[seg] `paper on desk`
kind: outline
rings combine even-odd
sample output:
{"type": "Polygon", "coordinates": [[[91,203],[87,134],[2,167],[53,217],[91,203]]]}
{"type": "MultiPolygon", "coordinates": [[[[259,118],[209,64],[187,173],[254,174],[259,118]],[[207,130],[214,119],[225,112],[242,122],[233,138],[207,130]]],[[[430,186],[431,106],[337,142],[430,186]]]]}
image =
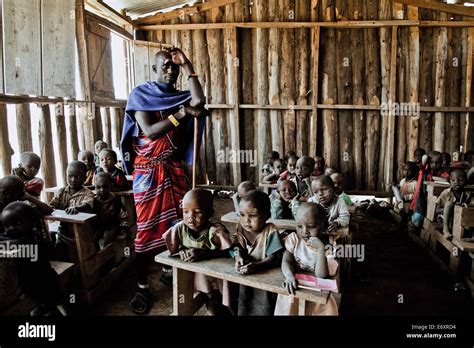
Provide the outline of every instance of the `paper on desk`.
{"type": "Polygon", "coordinates": [[[320,278],[313,276],[304,274],[300,274],[296,273],[295,277],[298,282],[299,287],[305,288],[318,291],[324,290],[329,291],[338,292],[337,283],[335,279],[326,279],[320,278]]]}

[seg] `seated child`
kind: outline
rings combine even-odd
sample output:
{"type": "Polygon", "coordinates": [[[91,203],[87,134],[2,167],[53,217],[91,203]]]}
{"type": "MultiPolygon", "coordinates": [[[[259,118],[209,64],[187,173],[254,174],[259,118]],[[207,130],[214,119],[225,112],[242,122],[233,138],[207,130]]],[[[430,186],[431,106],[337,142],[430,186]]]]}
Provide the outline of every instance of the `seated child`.
{"type": "Polygon", "coordinates": [[[237,188],[237,192],[232,196],[232,198],[234,205],[235,213],[236,211],[238,215],[239,213],[239,205],[241,197],[243,197],[246,193],[256,189],[255,183],[251,181],[245,181],[241,183],[240,183],[237,188]]]}
{"type": "MultiPolygon", "coordinates": [[[[338,262],[333,259],[328,260],[326,257],[326,251],[323,234],[328,225],[325,210],[321,205],[314,203],[302,203],[299,208],[296,216],[297,230],[289,235],[284,241],[285,249],[282,262],[282,272],[285,278],[283,285],[290,295],[294,295],[298,285],[295,275],[297,273],[308,273],[319,278],[325,278],[329,275],[335,275],[329,272],[328,262],[338,262]]],[[[305,315],[338,315],[338,307],[331,293],[326,304],[319,304],[311,302],[306,302],[305,311],[305,315]]],[[[292,301],[290,296],[279,294],[277,300],[275,311],[275,315],[299,315],[299,301],[292,301]]]]}
{"type": "Polygon", "coordinates": [[[325,161],[325,159],[321,156],[316,156],[314,159],[314,171],[312,174],[312,176],[317,176],[324,175],[326,166],[325,161]]]}
{"type": "Polygon", "coordinates": [[[311,183],[310,180],[311,174],[314,169],[315,165],[314,159],[308,156],[303,156],[298,159],[296,166],[296,176],[291,180],[295,183],[297,190],[298,195],[300,196],[299,199],[303,201],[312,195],[311,183]]]}
{"type": "Polygon", "coordinates": [[[278,180],[289,180],[293,179],[296,175],[296,164],[298,160],[298,157],[294,156],[292,156],[288,158],[287,163],[287,170],[282,173],[281,174],[278,180]]]}
{"type": "Polygon", "coordinates": [[[422,148],[418,148],[414,150],[414,161],[421,169],[422,165],[422,159],[425,154],[426,156],[426,151],[422,148]]]}
{"type": "Polygon", "coordinates": [[[430,163],[433,178],[434,177],[438,177],[445,178],[445,179],[449,178],[449,173],[445,170],[442,167],[442,154],[438,151],[430,151],[429,155],[430,163]]]}
{"type": "Polygon", "coordinates": [[[93,186],[94,184],[93,180],[94,176],[95,173],[98,167],[95,164],[94,158],[94,154],[91,151],[87,150],[83,150],[85,151],[80,151],[78,155],[78,160],[82,162],[87,165],[86,181],[84,182],[84,186],[93,186]]]}
{"type": "Polygon", "coordinates": [[[269,154],[268,155],[264,165],[262,169],[262,173],[263,177],[269,175],[273,173],[273,161],[280,158],[279,152],[273,151],[269,154]]]}
{"type": "MultiPolygon", "coordinates": [[[[243,196],[240,202],[240,225],[236,232],[234,245],[232,249],[232,255],[235,259],[235,268],[236,272],[242,275],[254,274],[270,268],[279,266],[281,261],[281,256],[283,248],[278,231],[275,225],[270,223],[266,223],[270,216],[270,198],[263,192],[255,190],[249,192],[243,196]]],[[[276,294],[262,290],[240,285],[239,289],[238,316],[254,315],[273,315],[276,301],[276,294]]]]}
{"type": "Polygon", "coordinates": [[[324,175],[329,176],[330,176],[335,173],[337,173],[337,170],[335,168],[331,167],[326,167],[325,172],[324,170],[324,175]]]}
{"type": "Polygon", "coordinates": [[[40,169],[41,161],[39,156],[32,152],[23,152],[20,156],[20,163],[18,167],[13,169],[11,174],[20,177],[23,181],[25,185],[25,190],[30,194],[36,197],[40,196],[44,186],[44,181],[40,178],[35,177],[38,173],[40,169]]]}
{"type": "Polygon", "coordinates": [[[262,181],[267,181],[276,182],[280,176],[286,168],[286,165],[284,161],[280,159],[277,159],[273,161],[273,173],[270,174],[263,177],[262,181]]]}
{"type": "Polygon", "coordinates": [[[297,195],[295,183],[290,180],[284,180],[278,182],[278,192],[274,193],[270,196],[271,204],[271,218],[276,219],[293,219],[292,208],[291,210],[290,204],[295,196],[297,195]]]}
{"type": "Polygon", "coordinates": [[[471,192],[465,190],[465,186],[467,181],[466,173],[459,169],[454,169],[450,175],[450,188],[446,189],[441,193],[436,202],[437,206],[437,212],[442,212],[443,228],[443,234],[447,237],[452,237],[451,228],[455,204],[462,205],[470,207],[474,207],[474,197],[471,192]]]}
{"type": "Polygon", "coordinates": [[[129,190],[129,185],[125,173],[116,167],[117,160],[117,156],[116,152],[111,149],[106,148],[101,151],[99,155],[101,168],[97,168],[96,173],[104,172],[109,173],[112,179],[112,184],[111,191],[118,191],[129,190]]]}
{"type": "Polygon", "coordinates": [[[400,182],[400,193],[403,200],[402,202],[398,202],[398,208],[403,211],[407,213],[409,211],[410,205],[415,193],[417,184],[418,168],[417,163],[408,161],[404,164],[403,168],[404,178],[400,182]]]}
{"type": "Polygon", "coordinates": [[[28,248],[33,248],[30,257],[23,256],[15,259],[18,273],[18,277],[22,292],[30,296],[49,311],[56,311],[56,306],[60,305],[62,297],[59,285],[59,278],[57,274],[51,266],[49,259],[48,250],[40,231],[36,228],[40,223],[40,219],[35,208],[26,202],[13,202],[6,206],[2,213],[2,223],[10,243],[20,246],[25,246],[28,248]]]}
{"type": "MultiPolygon", "coordinates": [[[[83,185],[86,179],[87,167],[83,162],[77,161],[71,161],[67,167],[67,177],[68,185],[60,189],[54,196],[50,203],[53,208],[63,210],[68,214],[75,214],[82,212],[91,213],[93,208],[94,200],[94,193],[83,185]]],[[[77,251],[73,232],[68,224],[61,223],[59,230],[56,246],[58,256],[61,261],[77,262],[77,251]]]]}
{"type": "Polygon", "coordinates": [[[96,193],[94,197],[93,213],[97,215],[97,219],[94,225],[96,239],[101,249],[114,241],[117,236],[122,236],[130,238],[130,232],[127,213],[119,197],[114,196],[111,192],[112,180],[108,173],[103,172],[95,175],[95,182],[94,182],[96,193]]]}
{"type": "Polygon", "coordinates": [[[100,166],[100,160],[99,155],[102,150],[109,147],[107,143],[101,140],[99,140],[95,143],[94,148],[95,152],[94,157],[94,161],[96,166],[100,166]]]}
{"type": "Polygon", "coordinates": [[[444,152],[441,154],[442,158],[442,167],[445,168],[450,167],[451,165],[451,157],[449,153],[445,152],[444,152]]]}
{"type": "MultiPolygon", "coordinates": [[[[179,253],[181,260],[188,262],[194,262],[207,259],[223,257],[229,257],[229,250],[232,244],[229,233],[223,225],[219,224],[212,224],[210,221],[214,211],[213,206],[213,197],[210,191],[203,189],[194,189],[187,192],[183,198],[183,220],[179,222],[164,233],[163,238],[166,242],[170,255],[179,253]]],[[[229,308],[231,304],[231,294],[228,282],[200,274],[195,272],[194,277],[194,297],[196,297],[201,293],[206,294],[208,299],[207,304],[209,314],[213,315],[217,315],[220,303],[229,308]]]]}
{"type": "Polygon", "coordinates": [[[335,192],[339,197],[343,199],[347,206],[350,212],[355,210],[355,205],[352,201],[350,197],[344,191],[345,179],[344,174],[335,172],[331,175],[330,176],[334,184],[335,192]]]}
{"type": "Polygon", "coordinates": [[[323,175],[321,175],[313,180],[312,184],[314,195],[307,201],[321,204],[324,209],[325,209],[329,224],[327,231],[327,233],[331,233],[339,228],[348,227],[350,220],[350,215],[346,205],[343,199],[335,195],[335,190],[334,183],[331,178],[323,175]]]}

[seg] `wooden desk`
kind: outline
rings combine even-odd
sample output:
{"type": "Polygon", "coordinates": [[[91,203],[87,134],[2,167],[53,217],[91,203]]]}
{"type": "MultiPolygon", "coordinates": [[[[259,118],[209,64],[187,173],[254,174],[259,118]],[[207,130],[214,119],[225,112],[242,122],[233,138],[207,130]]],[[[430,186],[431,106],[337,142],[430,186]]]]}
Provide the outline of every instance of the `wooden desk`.
{"type": "MultiPolygon", "coordinates": [[[[287,291],[282,286],[284,277],[279,267],[256,274],[243,276],[237,273],[234,268],[234,260],[230,258],[224,258],[200,261],[196,262],[184,262],[178,257],[169,257],[169,251],[164,252],[155,256],[155,262],[173,267],[173,315],[193,315],[197,309],[193,302],[193,281],[194,277],[193,272],[203,274],[228,281],[279,294],[288,295],[287,291]]],[[[296,291],[295,297],[300,301],[300,309],[302,302],[304,310],[304,301],[314,302],[323,304],[327,303],[329,292],[324,290],[320,292],[310,290],[300,289],[296,291]]]]}
{"type": "MultiPolygon", "coordinates": [[[[295,220],[287,219],[270,219],[266,221],[269,223],[274,223],[277,228],[279,229],[283,229],[296,230],[296,224],[295,220]]],[[[221,221],[226,222],[228,222],[238,224],[240,220],[240,216],[235,212],[229,212],[221,217],[221,221]]]]}

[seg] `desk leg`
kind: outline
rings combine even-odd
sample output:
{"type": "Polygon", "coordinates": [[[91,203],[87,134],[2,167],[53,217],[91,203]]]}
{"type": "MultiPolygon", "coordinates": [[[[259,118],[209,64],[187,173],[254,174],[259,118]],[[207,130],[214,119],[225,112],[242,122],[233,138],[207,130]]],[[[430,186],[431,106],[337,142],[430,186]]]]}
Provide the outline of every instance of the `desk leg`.
{"type": "Polygon", "coordinates": [[[294,300],[298,301],[298,315],[300,316],[304,316],[306,315],[305,311],[306,307],[306,300],[302,299],[296,299],[294,300]]]}
{"type": "Polygon", "coordinates": [[[193,295],[194,273],[180,269],[176,267],[173,267],[173,315],[193,315],[194,313],[193,295]]]}

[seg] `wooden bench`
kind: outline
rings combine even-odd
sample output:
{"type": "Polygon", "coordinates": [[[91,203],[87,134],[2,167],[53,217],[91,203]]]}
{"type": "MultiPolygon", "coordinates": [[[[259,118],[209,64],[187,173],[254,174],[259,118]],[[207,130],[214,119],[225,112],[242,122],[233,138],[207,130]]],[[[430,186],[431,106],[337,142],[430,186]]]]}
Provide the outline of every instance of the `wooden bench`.
{"type": "MultiPolygon", "coordinates": [[[[20,293],[19,282],[14,258],[16,253],[15,251],[9,251],[7,254],[0,257],[0,274],[4,277],[9,277],[9,279],[1,279],[4,281],[8,281],[8,283],[1,284],[2,287],[10,287],[7,293],[2,293],[2,299],[11,303],[0,310],[0,315],[20,315],[27,316],[38,304],[30,296],[20,293]]],[[[52,267],[59,276],[59,284],[62,291],[65,292],[68,283],[72,276],[73,272],[74,264],[72,263],[56,261],[50,261],[52,267]]]]}
{"type": "MultiPolygon", "coordinates": [[[[230,258],[224,258],[200,261],[194,263],[181,261],[180,257],[169,257],[169,252],[165,251],[155,257],[155,261],[161,264],[170,265],[173,269],[173,315],[193,315],[198,309],[194,301],[193,294],[193,281],[194,277],[193,273],[199,273],[216,278],[279,294],[288,295],[287,291],[282,286],[284,277],[279,267],[256,274],[243,276],[237,273],[234,268],[234,260],[230,258]]],[[[323,304],[327,303],[330,291],[316,291],[300,289],[296,291],[295,300],[299,300],[299,305],[300,313],[304,313],[306,301],[314,302],[323,304]]]]}
{"type": "MultiPolygon", "coordinates": [[[[427,193],[427,210],[426,217],[431,221],[435,221],[436,213],[436,203],[437,199],[442,192],[446,189],[450,187],[450,183],[430,182],[425,182],[427,193]]],[[[468,185],[464,187],[467,190],[474,191],[474,185],[468,185]]]]}
{"type": "Polygon", "coordinates": [[[70,215],[61,210],[56,210],[51,214],[43,218],[48,221],[69,223],[74,235],[78,257],[78,266],[82,282],[83,289],[81,289],[87,303],[91,303],[98,296],[107,290],[110,286],[113,280],[117,279],[118,275],[122,273],[131,261],[133,246],[125,244],[125,240],[118,240],[108,245],[98,252],[94,238],[92,225],[96,215],[92,214],[80,213],[74,215],[70,215]],[[115,267],[108,273],[104,276],[100,274],[99,269],[111,260],[114,260],[115,267]],[[125,247],[129,247],[129,255],[124,255],[125,247]]]}
{"type": "MultiPolygon", "coordinates": [[[[453,224],[453,229],[452,231],[454,240],[462,241],[465,237],[465,231],[468,229],[474,229],[474,207],[463,207],[456,205],[454,209],[453,224]]],[[[473,249],[468,251],[474,251],[474,247],[473,249]]],[[[470,244],[474,244],[474,243],[468,243],[470,244]]]]}

